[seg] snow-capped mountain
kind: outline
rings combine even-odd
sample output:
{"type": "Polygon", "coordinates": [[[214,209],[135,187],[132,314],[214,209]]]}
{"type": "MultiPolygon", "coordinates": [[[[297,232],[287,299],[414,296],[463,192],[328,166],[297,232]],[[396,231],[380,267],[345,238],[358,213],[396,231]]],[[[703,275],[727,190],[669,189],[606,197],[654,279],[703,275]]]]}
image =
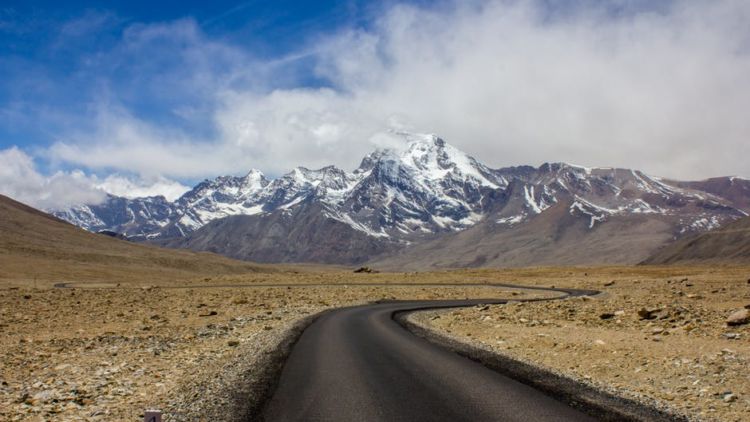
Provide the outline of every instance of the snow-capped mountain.
{"type": "MultiPolygon", "coordinates": [[[[239,214],[252,215],[262,211],[261,196],[265,188],[270,183],[260,171],[252,170],[243,177],[221,176],[213,180],[205,180],[179,198],[175,203],[175,218],[172,224],[170,234],[181,235],[191,232],[213,220],[239,214]]],[[[160,231],[145,234],[153,234],[162,236],[166,233],[160,231]]]]}
{"type": "Polygon", "coordinates": [[[714,194],[694,189],[682,188],[636,170],[609,168],[588,168],[562,163],[548,163],[513,180],[520,184],[515,194],[517,207],[507,206],[500,213],[499,224],[516,224],[543,212],[551,206],[563,200],[569,201],[569,213],[589,219],[589,229],[615,216],[640,215],[651,215],[666,218],[676,218],[677,235],[714,228],[728,220],[733,220],[748,214],[731,201],[714,194]]]}
{"type": "Polygon", "coordinates": [[[147,233],[155,233],[160,232],[172,222],[177,216],[175,204],[160,196],[130,199],[107,194],[107,199],[103,203],[95,205],[82,205],[73,207],[67,210],[61,211],[50,210],[50,213],[62,219],[91,231],[109,230],[129,236],[142,237],[147,233]]]}
{"type": "Polygon", "coordinates": [[[490,169],[433,135],[404,135],[407,143],[403,150],[378,150],[366,156],[354,174],[360,178],[350,191],[343,196],[337,213],[345,220],[353,220],[365,226],[375,235],[401,237],[419,233],[432,233],[448,230],[459,230],[472,225],[481,220],[491,202],[487,199],[507,185],[507,181],[497,175],[490,169]]]}
{"type": "Polygon", "coordinates": [[[482,218],[493,194],[508,184],[505,178],[433,135],[400,134],[404,139],[403,149],[379,149],[364,158],[359,168],[350,174],[333,166],[315,170],[299,167],[271,182],[259,170],[253,170],[243,177],[225,176],[203,181],[173,203],[169,203],[161,197],[129,199],[111,197],[106,203],[94,206],[83,205],[60,211],[54,211],[55,215],[92,231],[107,230],[117,231],[136,238],[149,238],[183,236],[214,220],[233,215],[252,215],[290,209],[306,201],[318,201],[325,206],[325,213],[331,218],[347,223],[356,229],[377,237],[410,234],[415,231],[430,233],[468,227],[482,218]],[[153,213],[153,222],[144,217],[153,213]]]}
{"type": "MultiPolygon", "coordinates": [[[[271,181],[256,169],[241,177],[223,176],[202,182],[174,202],[158,197],[128,199],[110,196],[104,204],[79,206],[53,213],[57,216],[92,231],[108,230],[123,233],[132,238],[183,246],[202,236],[201,248],[220,252],[229,246],[210,241],[205,232],[214,230],[212,223],[232,216],[246,216],[241,220],[233,219],[232,230],[241,230],[243,226],[258,228],[245,233],[244,241],[258,241],[273,234],[258,221],[272,222],[282,233],[295,226],[296,245],[323,241],[304,234],[302,224],[312,224],[310,213],[315,213],[315,224],[330,220],[335,230],[357,232],[357,239],[368,239],[368,251],[376,251],[371,242],[384,245],[383,252],[480,226],[486,230],[505,231],[531,224],[540,217],[560,210],[592,232],[611,221],[636,216],[662,222],[673,238],[713,228],[747,215],[745,207],[750,201],[750,181],[735,178],[725,191],[717,181],[704,190],[699,182],[674,182],[650,176],[636,170],[605,168],[588,168],[562,163],[547,163],[538,168],[527,166],[491,169],[434,135],[398,133],[403,142],[397,148],[379,149],[367,155],[352,173],[331,166],[316,170],[299,167],[271,181]],[[721,196],[731,188],[732,195],[721,196]]],[[[241,257],[253,259],[253,253],[241,257]]]]}

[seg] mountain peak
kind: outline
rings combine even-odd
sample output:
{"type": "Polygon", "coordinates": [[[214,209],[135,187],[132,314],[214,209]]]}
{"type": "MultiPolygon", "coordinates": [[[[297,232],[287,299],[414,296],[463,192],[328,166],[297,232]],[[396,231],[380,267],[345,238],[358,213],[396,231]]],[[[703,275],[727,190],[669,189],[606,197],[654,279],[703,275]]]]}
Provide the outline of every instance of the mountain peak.
{"type": "Polygon", "coordinates": [[[260,189],[266,186],[269,182],[264,173],[259,170],[255,169],[251,169],[246,175],[243,179],[244,184],[246,188],[255,189],[260,189]]]}
{"type": "Polygon", "coordinates": [[[293,169],[287,176],[298,180],[301,182],[314,183],[322,181],[332,177],[337,178],[342,177],[347,173],[335,166],[331,165],[322,168],[313,170],[302,166],[299,166],[293,169]]]}
{"type": "Polygon", "coordinates": [[[400,131],[402,132],[394,132],[395,135],[403,138],[406,142],[409,147],[413,147],[418,145],[442,148],[445,146],[445,141],[441,138],[435,134],[421,133],[416,133],[406,132],[400,131]]]}
{"type": "Polygon", "coordinates": [[[375,145],[377,149],[368,155],[399,154],[414,148],[441,148],[446,145],[445,141],[435,134],[400,131],[389,131],[380,133],[372,138],[372,141],[375,145]]]}
{"type": "Polygon", "coordinates": [[[584,173],[589,175],[593,172],[591,171],[599,168],[591,168],[579,165],[563,162],[545,162],[538,168],[544,172],[555,172],[565,170],[572,170],[578,173],[584,173]]]}
{"type": "Polygon", "coordinates": [[[397,178],[400,170],[426,181],[436,181],[448,178],[466,179],[471,178],[486,186],[497,187],[490,170],[462,151],[447,143],[441,138],[435,134],[415,133],[399,131],[390,133],[379,140],[382,147],[366,156],[354,174],[363,173],[378,167],[381,173],[397,178]]]}
{"type": "Polygon", "coordinates": [[[261,178],[265,178],[265,177],[264,173],[260,170],[256,169],[252,169],[246,174],[245,178],[247,179],[251,179],[260,180],[261,178]]]}

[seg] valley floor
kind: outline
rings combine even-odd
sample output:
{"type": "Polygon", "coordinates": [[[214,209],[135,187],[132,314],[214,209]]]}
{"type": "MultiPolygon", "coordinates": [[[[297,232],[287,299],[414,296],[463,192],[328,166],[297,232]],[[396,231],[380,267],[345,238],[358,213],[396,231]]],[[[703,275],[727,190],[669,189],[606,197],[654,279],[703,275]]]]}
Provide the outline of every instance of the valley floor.
{"type": "MultiPolygon", "coordinates": [[[[279,342],[278,335],[295,321],[325,309],[383,299],[411,298],[430,299],[507,296],[530,297],[536,294],[479,287],[460,288],[384,286],[357,286],[358,282],[419,282],[423,277],[408,275],[363,275],[340,271],[287,271],[275,273],[223,276],[187,282],[161,280],[156,286],[137,281],[114,283],[70,283],[75,288],[55,288],[50,282],[31,289],[6,280],[0,284],[0,330],[4,338],[0,345],[0,420],[21,421],[140,420],[145,409],[163,409],[180,421],[203,407],[230,407],[231,392],[224,387],[235,380],[232,371],[252,365],[279,342]],[[291,283],[299,286],[260,287],[256,285],[291,283]]],[[[445,274],[427,277],[430,282],[453,282],[453,276],[445,274]]]]}
{"type": "Polygon", "coordinates": [[[422,314],[428,324],[469,341],[477,341],[495,349],[628,394],[650,397],[687,413],[711,419],[735,421],[750,412],[750,382],[746,376],[750,354],[750,326],[727,327],[723,320],[732,311],[750,303],[750,268],[615,267],[611,268],[534,268],[507,270],[465,270],[427,273],[361,274],[327,268],[285,268],[275,272],[180,280],[131,280],[112,284],[72,283],[73,289],[54,288],[52,281],[39,281],[35,289],[28,281],[0,280],[0,420],[137,420],[145,408],[177,409],[206,398],[206,393],[235,362],[255,359],[274,345],[275,335],[294,321],[324,309],[382,299],[428,299],[493,297],[532,298],[531,292],[482,287],[366,286],[361,283],[474,283],[497,282],[563,287],[591,288],[606,291],[604,296],[589,300],[577,299],[543,303],[483,307],[422,314]],[[637,312],[642,308],[660,309],[652,320],[641,320],[637,312]],[[258,287],[270,283],[288,283],[308,286],[258,287]]]}

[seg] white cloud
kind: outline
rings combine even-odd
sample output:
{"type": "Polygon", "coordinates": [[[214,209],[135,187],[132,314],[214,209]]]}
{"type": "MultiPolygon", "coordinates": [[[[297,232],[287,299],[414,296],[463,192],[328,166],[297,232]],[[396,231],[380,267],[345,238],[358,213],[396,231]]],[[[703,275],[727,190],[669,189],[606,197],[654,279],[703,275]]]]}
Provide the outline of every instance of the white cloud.
{"type": "Polygon", "coordinates": [[[105,193],[93,187],[87,177],[81,171],[69,172],[58,172],[49,177],[45,177],[38,172],[31,157],[17,148],[13,147],[5,150],[0,150],[0,193],[27,204],[42,209],[63,208],[82,203],[100,203],[105,197],[105,193]]]}
{"type": "Polygon", "coordinates": [[[749,172],[745,158],[750,151],[750,120],[745,117],[750,105],[750,87],[745,76],[750,74],[750,3],[739,1],[703,2],[677,2],[664,14],[644,13],[616,18],[595,7],[557,19],[548,20],[543,9],[532,2],[503,2],[474,3],[446,11],[431,12],[405,6],[393,8],[374,33],[339,36],[330,43],[321,72],[339,83],[349,107],[370,119],[350,124],[373,129],[393,114],[421,130],[439,133],[453,143],[491,165],[537,164],[543,161],[573,161],[593,165],[633,167],[668,176],[690,178],[749,172]]]}
{"type": "Polygon", "coordinates": [[[98,204],[106,199],[106,193],[129,197],[163,195],[168,199],[173,200],[189,189],[180,183],[161,177],[149,180],[129,178],[121,175],[113,174],[101,180],[95,175],[88,175],[79,169],[67,172],[58,171],[50,176],[45,176],[38,171],[32,158],[20,149],[14,147],[0,151],[0,193],[37,208],[46,210],[63,209],[80,204],[98,204]]]}
{"type": "Polygon", "coordinates": [[[65,135],[49,151],[50,157],[89,168],[132,172],[151,177],[189,178],[244,172],[253,167],[275,175],[298,165],[318,167],[334,163],[350,170],[372,146],[373,137],[392,126],[436,133],[491,166],[537,164],[546,161],[567,161],[590,165],[635,167],[653,174],[688,179],[730,174],[749,176],[750,92],[750,3],[741,0],[703,1],[676,1],[658,11],[632,11],[614,15],[594,1],[563,14],[544,8],[541,2],[492,1],[459,3],[433,10],[401,5],[387,10],[371,31],[349,30],[314,42],[309,52],[318,60],[317,76],[332,81],[331,89],[264,89],[283,76],[283,62],[258,63],[210,41],[184,20],[176,33],[144,25],[128,32],[128,42],[156,37],[182,37],[200,71],[184,78],[219,104],[212,110],[217,136],[206,139],[149,124],[121,110],[102,109],[95,132],[65,135]],[[231,70],[218,77],[216,66],[210,66],[213,53],[231,70]],[[233,81],[250,79],[254,82],[239,89],[233,81]]]}
{"type": "Polygon", "coordinates": [[[128,198],[144,197],[161,195],[170,201],[174,201],[190,189],[190,188],[178,182],[161,177],[157,177],[152,180],[136,180],[116,174],[111,174],[99,182],[93,182],[96,187],[111,194],[128,198]]]}

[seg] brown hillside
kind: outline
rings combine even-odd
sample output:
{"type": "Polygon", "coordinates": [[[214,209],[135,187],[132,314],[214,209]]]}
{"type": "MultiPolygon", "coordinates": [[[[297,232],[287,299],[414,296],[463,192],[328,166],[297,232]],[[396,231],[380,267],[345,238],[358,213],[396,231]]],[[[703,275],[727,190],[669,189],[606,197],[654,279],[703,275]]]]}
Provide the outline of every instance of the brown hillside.
{"type": "Polygon", "coordinates": [[[707,263],[750,264],[750,217],[746,217],[718,229],[680,240],[663,248],[642,263],[644,264],[707,263]]]}
{"type": "Polygon", "coordinates": [[[0,281],[29,282],[96,281],[138,281],[148,285],[153,281],[162,281],[230,273],[239,273],[265,270],[263,267],[218,256],[213,254],[163,249],[157,247],[136,244],[106,236],[90,233],[0,194],[0,281]]]}
{"type": "Polygon", "coordinates": [[[271,263],[293,263],[349,264],[354,265],[361,264],[369,258],[390,252],[399,246],[392,242],[386,242],[354,229],[349,225],[327,217],[320,205],[312,204],[298,207],[292,210],[283,210],[265,214],[249,216],[240,215],[223,218],[212,222],[185,237],[171,239],[157,243],[165,246],[218,253],[232,258],[271,263]]]}
{"type": "Polygon", "coordinates": [[[562,265],[610,265],[635,264],[646,258],[656,249],[670,240],[672,235],[668,222],[646,216],[613,217],[605,224],[597,224],[592,228],[588,219],[572,216],[569,212],[570,202],[561,202],[534,218],[526,224],[508,228],[496,224],[492,218],[469,229],[406,248],[393,256],[371,262],[375,268],[398,270],[422,270],[435,268],[488,267],[510,267],[562,265]]]}

